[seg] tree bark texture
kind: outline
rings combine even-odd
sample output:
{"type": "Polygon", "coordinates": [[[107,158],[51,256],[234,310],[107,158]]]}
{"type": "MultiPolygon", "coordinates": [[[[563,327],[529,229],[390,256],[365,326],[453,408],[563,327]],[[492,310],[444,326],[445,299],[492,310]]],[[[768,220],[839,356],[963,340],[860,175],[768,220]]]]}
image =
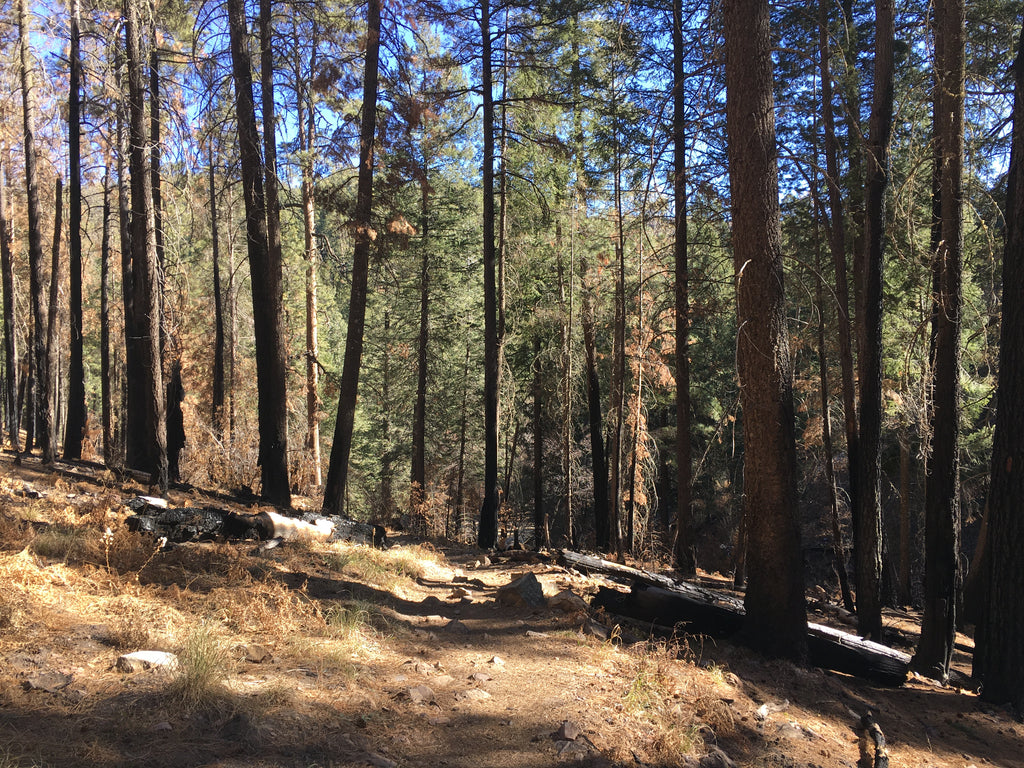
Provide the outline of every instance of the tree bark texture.
{"type": "Polygon", "coordinates": [[[1024,411],[1024,34],[1022,30],[1016,61],[1012,143],[1005,216],[1006,236],[1003,264],[1003,286],[997,414],[993,443],[987,547],[986,593],[974,656],[974,676],[982,681],[982,698],[992,703],[1011,703],[1019,714],[1024,713],[1024,529],[1024,411]]]}
{"type": "Polygon", "coordinates": [[[789,348],[786,322],[777,173],[769,7],[767,0],[729,0],[725,4],[725,46],[728,148],[732,207],[732,238],[738,311],[737,358],[744,433],[744,516],[747,532],[746,563],[748,579],[744,633],[746,639],[769,654],[801,659],[806,653],[806,615],[796,487],[796,457],[789,348]]]}
{"type": "Polygon", "coordinates": [[[867,171],[865,202],[865,252],[863,276],[862,316],[858,318],[861,330],[858,354],[859,378],[859,444],[857,498],[854,531],[856,570],[858,630],[876,641],[881,640],[881,588],[882,542],[880,487],[880,438],[882,415],[882,308],[885,213],[885,197],[889,179],[889,144],[893,117],[894,45],[894,8],[892,0],[875,0],[876,23],[874,90],[866,155],[867,171]]]}
{"type": "Polygon", "coordinates": [[[112,466],[115,454],[114,431],[113,395],[116,389],[114,385],[111,355],[110,322],[110,277],[111,237],[111,189],[110,164],[108,159],[105,169],[103,180],[103,202],[101,248],[100,309],[100,355],[102,450],[104,465],[112,466]]]}
{"type": "Polygon", "coordinates": [[[144,417],[142,422],[128,425],[129,434],[135,433],[140,454],[128,455],[129,466],[150,473],[152,482],[165,494],[168,486],[168,469],[165,402],[161,349],[159,281],[156,245],[156,231],[152,194],[152,174],[146,163],[151,157],[149,145],[149,123],[145,107],[145,90],[143,73],[144,47],[138,0],[125,0],[124,6],[129,110],[131,208],[130,225],[133,325],[137,339],[142,386],[135,391],[143,401],[135,415],[144,417]]]}
{"type": "Polygon", "coordinates": [[[533,341],[534,358],[533,363],[533,453],[534,519],[535,549],[540,549],[549,546],[549,536],[547,514],[545,509],[544,486],[544,452],[543,401],[544,397],[543,384],[543,367],[541,363],[542,341],[539,335],[535,335],[533,341]]]}
{"type": "Polygon", "coordinates": [[[33,72],[34,68],[29,45],[30,36],[27,0],[18,0],[20,72],[22,91],[25,162],[25,177],[28,226],[27,236],[29,249],[30,295],[33,322],[32,341],[32,361],[34,385],[34,434],[45,464],[54,460],[54,451],[50,441],[52,414],[49,386],[49,371],[46,338],[47,317],[44,293],[44,273],[37,154],[35,143],[36,101],[33,72]]]}
{"type": "Polygon", "coordinates": [[[324,513],[340,514],[344,506],[363,342],[370,247],[375,234],[371,228],[373,174],[377,100],[378,68],[381,22],[381,6],[379,0],[368,0],[368,23],[360,137],[360,150],[356,207],[353,224],[354,243],[348,329],[341,380],[338,411],[330,460],[324,491],[324,513]]]}
{"type": "Polygon", "coordinates": [[[69,314],[70,346],[68,398],[68,413],[64,438],[64,459],[69,460],[80,459],[87,425],[83,352],[82,269],[82,207],[80,97],[81,74],[80,39],[80,0],[72,0],[70,26],[70,84],[68,120],[69,152],[69,314]]]}
{"type": "Polygon", "coordinates": [[[690,410],[689,322],[687,196],[684,57],[686,53],[683,36],[682,0],[673,0],[673,106],[674,192],[675,208],[674,227],[675,231],[674,254],[675,278],[675,380],[677,485],[676,534],[674,556],[676,568],[682,575],[693,575],[696,570],[695,546],[692,518],[692,472],[690,410]]]}
{"type": "Polygon", "coordinates": [[[15,323],[14,275],[11,245],[12,237],[7,215],[7,178],[6,171],[9,166],[6,154],[0,157],[0,279],[2,277],[5,363],[3,392],[5,421],[4,427],[11,447],[17,457],[20,453],[20,414],[18,406],[18,349],[15,323]]]}
{"type": "Polygon", "coordinates": [[[938,0],[935,5],[936,94],[935,103],[940,185],[941,239],[933,258],[938,288],[935,303],[937,310],[932,319],[934,343],[932,366],[931,450],[926,467],[925,528],[925,607],[920,640],[912,665],[918,671],[941,681],[947,678],[955,641],[957,604],[963,577],[959,566],[960,532],[959,482],[961,287],[963,237],[962,222],[963,188],[962,179],[964,142],[963,127],[965,72],[964,57],[965,8],[963,0],[938,0]]]}
{"type": "Polygon", "coordinates": [[[214,154],[211,140],[209,151],[209,206],[211,229],[211,246],[214,318],[214,350],[211,413],[211,424],[214,433],[219,440],[224,440],[226,434],[225,407],[225,343],[224,302],[221,275],[220,241],[214,154]]]}
{"type": "Polygon", "coordinates": [[[498,311],[496,271],[494,184],[494,117],[490,9],[490,0],[481,0],[482,92],[483,164],[482,170],[483,194],[482,228],[483,232],[484,306],[484,405],[485,451],[484,488],[478,533],[478,545],[484,548],[493,547],[497,539],[498,493],[498,403],[500,381],[498,311]]]}
{"type": "Polygon", "coordinates": [[[60,366],[60,322],[61,316],[60,290],[63,281],[61,251],[63,236],[64,187],[62,178],[58,175],[55,180],[54,197],[54,211],[51,256],[51,263],[48,299],[50,310],[47,317],[46,342],[49,376],[49,390],[51,397],[51,410],[53,414],[49,439],[55,458],[60,430],[61,398],[61,389],[59,380],[60,366]]]}
{"type": "Polygon", "coordinates": [[[291,503],[287,461],[287,434],[286,367],[283,332],[282,293],[282,266],[279,258],[275,260],[271,252],[264,184],[264,167],[261,155],[252,84],[251,57],[247,46],[248,32],[244,0],[229,0],[227,4],[235,92],[243,191],[246,213],[247,250],[250,269],[256,351],[262,496],[272,503],[288,507],[291,503]]]}

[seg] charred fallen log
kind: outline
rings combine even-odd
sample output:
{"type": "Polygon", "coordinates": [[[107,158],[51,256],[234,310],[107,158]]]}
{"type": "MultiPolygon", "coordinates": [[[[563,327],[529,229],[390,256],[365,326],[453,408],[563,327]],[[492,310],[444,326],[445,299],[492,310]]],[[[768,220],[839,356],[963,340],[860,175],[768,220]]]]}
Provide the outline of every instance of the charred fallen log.
{"type": "MultiPolygon", "coordinates": [[[[670,586],[662,586],[666,577],[639,571],[642,576],[636,580],[628,593],[602,586],[591,602],[591,607],[646,623],[669,632],[681,631],[692,634],[720,638],[732,637],[742,628],[745,613],[742,603],[733,596],[683,582],[675,582],[670,586]]],[[[813,665],[866,678],[885,685],[900,686],[906,680],[910,658],[907,654],[835,629],[812,623],[808,625],[809,660],[813,665]]],[[[606,569],[598,564],[593,564],[589,571],[621,576],[635,570],[612,563],[613,568],[606,569]]]]}
{"type": "Polygon", "coordinates": [[[148,533],[174,543],[218,539],[271,541],[307,540],[324,541],[350,541],[380,548],[387,548],[386,530],[382,526],[363,523],[336,516],[319,516],[308,513],[299,519],[271,511],[265,511],[253,514],[241,514],[213,507],[164,508],[154,500],[138,497],[125,504],[134,513],[125,520],[130,530],[148,533]]]}

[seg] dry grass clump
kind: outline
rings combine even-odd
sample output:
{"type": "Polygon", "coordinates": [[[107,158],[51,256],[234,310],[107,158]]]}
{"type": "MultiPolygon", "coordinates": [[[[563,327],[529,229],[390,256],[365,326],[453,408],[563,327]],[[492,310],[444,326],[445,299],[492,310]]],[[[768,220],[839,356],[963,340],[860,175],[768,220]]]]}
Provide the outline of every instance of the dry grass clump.
{"type": "Polygon", "coordinates": [[[200,622],[190,628],[179,651],[176,675],[168,689],[168,696],[186,711],[211,711],[222,705],[227,692],[224,683],[227,678],[227,666],[231,658],[225,645],[215,632],[210,623],[200,622]]]}
{"type": "Polygon", "coordinates": [[[107,642],[113,647],[121,651],[130,651],[146,649],[151,644],[151,623],[136,600],[126,597],[114,600],[109,607],[114,616],[108,625],[107,642]]]}
{"type": "Polygon", "coordinates": [[[632,668],[629,685],[623,695],[623,711],[632,718],[636,732],[634,742],[651,762],[667,766],[684,765],[686,757],[701,749],[708,729],[717,736],[729,732],[735,727],[727,703],[721,701],[714,677],[693,665],[689,652],[673,641],[647,645],[630,654],[632,668]]]}
{"type": "Polygon", "coordinates": [[[324,556],[324,564],[330,569],[344,574],[352,578],[389,589],[398,586],[405,581],[421,578],[425,570],[424,560],[432,559],[424,547],[398,547],[383,551],[367,547],[340,543],[332,544],[324,556]]]}

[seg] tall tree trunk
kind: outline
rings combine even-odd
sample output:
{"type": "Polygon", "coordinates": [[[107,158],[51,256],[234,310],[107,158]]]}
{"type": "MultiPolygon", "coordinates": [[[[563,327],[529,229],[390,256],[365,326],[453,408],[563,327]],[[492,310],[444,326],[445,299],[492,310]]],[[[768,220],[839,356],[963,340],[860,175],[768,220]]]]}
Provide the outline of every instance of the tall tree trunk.
{"type": "Polygon", "coordinates": [[[829,217],[828,240],[833,260],[837,317],[841,383],[849,481],[850,509],[856,509],[858,495],[857,488],[859,443],[851,329],[845,217],[841,194],[838,156],[839,147],[836,135],[833,105],[833,88],[830,60],[828,12],[828,0],[819,0],[819,53],[826,176],[829,204],[829,217]]]}
{"type": "Polygon", "coordinates": [[[218,440],[224,440],[226,435],[225,422],[225,352],[224,301],[222,286],[219,223],[213,143],[211,138],[209,149],[209,205],[211,229],[211,244],[214,316],[214,349],[211,414],[211,426],[218,440]]]}
{"type": "Polygon", "coordinates": [[[456,540],[461,540],[465,523],[464,506],[464,492],[465,458],[467,441],[468,397],[468,384],[471,353],[471,342],[467,339],[466,351],[462,381],[462,400],[460,412],[459,443],[459,450],[457,464],[456,497],[455,502],[456,530],[456,540]]]}
{"type": "Polygon", "coordinates": [[[54,219],[51,254],[51,265],[49,289],[49,303],[50,309],[47,319],[46,342],[48,361],[48,368],[50,375],[48,388],[52,398],[51,407],[53,415],[49,439],[55,457],[59,431],[61,390],[59,385],[60,351],[60,304],[59,300],[62,277],[61,245],[63,238],[63,181],[59,175],[55,178],[54,219]]]}
{"type": "Polygon", "coordinates": [[[127,87],[123,49],[119,44],[114,46],[115,69],[118,75],[121,96],[118,101],[116,118],[117,136],[116,163],[118,178],[118,237],[120,257],[120,269],[123,311],[124,369],[119,379],[118,426],[115,466],[120,467],[131,464],[127,457],[144,455],[145,445],[137,445],[142,439],[141,430],[129,428],[144,421],[145,414],[138,415],[134,412],[144,403],[144,396],[139,394],[143,381],[140,359],[140,340],[135,331],[134,293],[131,266],[131,207],[129,174],[127,165],[130,147],[127,87]]]}
{"type": "Polygon", "coordinates": [[[1018,713],[1024,713],[1024,517],[1020,504],[1024,494],[1024,33],[1022,29],[1016,57],[1012,139],[1005,214],[1006,230],[1002,280],[1003,292],[996,422],[993,444],[988,511],[988,530],[983,609],[976,636],[973,675],[983,683],[981,697],[990,703],[1011,703],[1018,713]]]}
{"type": "Polygon", "coordinates": [[[692,479],[691,456],[689,335],[687,190],[685,112],[685,75],[684,66],[685,48],[683,36],[682,0],[673,0],[673,133],[674,168],[673,187],[675,206],[674,220],[675,308],[675,378],[677,491],[675,524],[676,532],[674,551],[675,568],[683,575],[693,575],[696,571],[695,544],[692,517],[692,479]]]}
{"type": "Polygon", "coordinates": [[[70,47],[70,84],[68,121],[70,181],[69,198],[69,313],[70,347],[68,403],[68,414],[64,442],[64,459],[69,460],[80,459],[87,425],[83,352],[82,280],[82,239],[81,235],[82,215],[80,94],[81,76],[80,35],[80,0],[71,0],[70,47]]]}
{"type": "MultiPolygon", "coordinates": [[[[288,477],[287,444],[286,365],[283,333],[282,302],[282,267],[280,259],[274,259],[268,232],[268,209],[264,185],[264,167],[260,152],[259,132],[256,121],[244,0],[228,0],[227,6],[236,100],[240,155],[246,216],[247,249],[251,278],[256,354],[260,443],[259,456],[263,497],[272,503],[288,507],[291,500],[288,477]]],[[[264,116],[265,130],[273,132],[272,118],[268,124],[264,116]]]]}
{"type": "Polygon", "coordinates": [[[129,466],[149,472],[153,483],[166,495],[168,483],[168,468],[165,397],[161,357],[159,281],[156,247],[156,231],[152,195],[152,172],[146,165],[149,146],[149,126],[145,106],[145,90],[143,73],[144,43],[137,0],[124,0],[127,75],[129,96],[130,168],[131,202],[131,263],[134,318],[134,330],[139,340],[139,354],[143,385],[139,391],[143,401],[140,411],[145,416],[143,424],[129,425],[129,432],[138,429],[143,437],[140,442],[144,450],[143,454],[129,457],[129,466]]]}
{"type": "MultiPolygon", "coordinates": [[[[316,204],[313,149],[316,135],[315,112],[310,88],[301,75],[300,66],[296,63],[297,95],[296,99],[297,129],[300,150],[305,156],[301,169],[301,194],[304,234],[304,252],[306,260],[306,284],[305,288],[306,318],[306,403],[307,417],[305,446],[312,466],[314,487],[321,487],[323,480],[319,420],[321,403],[319,394],[318,291],[315,208],[316,204]]],[[[317,64],[316,28],[314,26],[309,66],[310,77],[315,76],[317,64]]],[[[296,26],[296,40],[299,34],[296,26]]]]}
{"type": "Polygon", "coordinates": [[[882,415],[882,309],[885,209],[885,197],[889,179],[889,144],[893,117],[894,45],[894,0],[876,0],[875,74],[869,138],[866,155],[867,161],[864,286],[858,350],[860,431],[858,467],[858,510],[855,516],[854,532],[856,567],[858,631],[873,640],[881,641],[881,582],[882,537],[880,487],[880,438],[882,415]]]}
{"type": "MultiPolygon", "coordinates": [[[[154,225],[154,237],[157,271],[157,305],[159,309],[160,352],[162,367],[167,343],[166,330],[168,324],[164,306],[164,290],[165,258],[162,195],[161,166],[161,114],[159,60],[155,22],[150,14],[149,29],[151,44],[149,53],[150,113],[150,171],[152,178],[152,201],[154,225]]],[[[167,407],[173,407],[168,401],[167,407]]]]}
{"type": "Polygon", "coordinates": [[[429,186],[425,178],[421,181],[420,218],[420,281],[419,285],[420,307],[417,347],[417,382],[413,416],[412,439],[410,509],[416,515],[426,498],[426,396],[428,377],[429,314],[430,290],[430,247],[428,206],[429,186]]]}
{"type": "Polygon", "coordinates": [[[390,311],[385,309],[384,318],[382,359],[381,422],[382,448],[380,463],[380,515],[379,520],[383,522],[392,519],[394,510],[393,487],[394,474],[393,470],[394,452],[392,444],[391,397],[391,326],[390,311]]]}
{"type": "Polygon", "coordinates": [[[624,553],[624,546],[621,515],[622,511],[622,445],[625,416],[625,381],[626,377],[625,338],[626,309],[625,304],[625,252],[623,210],[621,185],[622,181],[621,157],[622,149],[618,143],[620,126],[617,111],[613,116],[615,143],[613,193],[615,220],[615,297],[613,341],[609,417],[612,421],[609,445],[609,500],[612,543],[620,558],[624,553]]]}
{"type": "Polygon", "coordinates": [[[534,521],[535,548],[539,550],[549,546],[550,540],[544,495],[544,452],[543,405],[544,392],[541,360],[542,342],[538,333],[533,340],[533,423],[534,521]]]}
{"type": "Polygon", "coordinates": [[[482,228],[483,232],[484,307],[484,406],[485,452],[484,490],[478,533],[478,545],[483,548],[493,547],[497,539],[498,495],[498,400],[500,382],[498,317],[496,277],[494,186],[494,114],[491,45],[490,0],[480,0],[480,22],[482,51],[482,104],[483,164],[482,168],[483,198],[482,228]]]}
{"type": "MultiPolygon", "coordinates": [[[[562,480],[561,503],[565,511],[567,533],[571,534],[574,530],[573,518],[575,510],[573,471],[573,463],[571,454],[573,430],[573,401],[572,392],[573,370],[571,345],[574,320],[574,241],[570,246],[570,263],[567,275],[564,263],[562,225],[560,221],[556,224],[556,247],[560,318],[561,402],[560,445],[562,480]]],[[[546,524],[544,546],[550,546],[550,534],[546,524]]]]}
{"type": "Polygon", "coordinates": [[[32,352],[34,387],[34,418],[36,442],[41,450],[43,462],[49,464],[54,460],[54,451],[50,440],[52,429],[52,415],[49,385],[50,380],[45,330],[47,326],[44,291],[43,253],[39,189],[37,167],[37,152],[35,144],[36,97],[33,79],[33,67],[29,45],[30,31],[26,0],[18,0],[17,7],[19,31],[20,74],[22,87],[23,109],[25,179],[27,203],[30,282],[30,297],[33,317],[32,352]]]}
{"type": "Polygon", "coordinates": [[[965,8],[963,0],[939,0],[935,5],[936,139],[941,160],[940,175],[941,239],[933,261],[938,289],[936,297],[937,312],[932,316],[934,341],[931,422],[931,449],[926,468],[925,529],[925,607],[919,646],[911,664],[914,669],[943,682],[948,676],[955,638],[957,603],[962,582],[959,560],[960,541],[959,471],[961,284],[963,239],[962,222],[963,188],[962,181],[964,90],[965,79],[964,48],[965,8]]]}
{"type": "MultiPolygon", "coordinates": [[[[595,547],[600,551],[608,551],[612,544],[609,502],[609,476],[605,452],[601,403],[600,380],[598,375],[594,315],[590,290],[584,284],[581,303],[581,321],[584,337],[589,425],[590,429],[594,492],[595,547]]],[[[587,262],[581,253],[580,266],[584,276],[587,271],[587,262]]]]}
{"type": "MultiPolygon", "coordinates": [[[[855,605],[846,567],[846,557],[841,528],[832,436],[830,405],[830,391],[826,345],[824,299],[821,250],[816,239],[815,252],[815,269],[816,273],[815,298],[818,313],[817,344],[822,422],[822,434],[826,480],[829,492],[829,501],[833,551],[836,572],[844,605],[847,610],[855,611],[855,605]]],[[[821,210],[819,199],[815,196],[814,207],[816,232],[820,232],[821,210]]],[[[815,149],[815,166],[817,166],[817,150],[815,149]]]]}
{"type": "Polygon", "coordinates": [[[5,367],[4,372],[4,399],[5,427],[10,445],[17,459],[20,455],[20,414],[18,406],[18,351],[15,317],[13,258],[11,248],[12,236],[7,217],[7,169],[9,165],[6,149],[0,159],[0,278],[2,276],[5,367]]]}
{"type": "Polygon", "coordinates": [[[329,466],[324,491],[323,512],[337,514],[343,509],[355,414],[357,391],[363,344],[370,245],[375,234],[371,227],[373,175],[381,17],[380,0],[369,0],[367,12],[368,23],[360,136],[360,149],[356,207],[354,215],[354,243],[348,329],[340,386],[339,405],[329,466]]]}
{"type": "Polygon", "coordinates": [[[115,391],[111,361],[110,320],[111,194],[110,163],[108,159],[104,168],[101,253],[100,302],[100,337],[102,449],[104,464],[109,467],[114,464],[115,450],[112,396],[115,391]]]}
{"type": "Polygon", "coordinates": [[[792,386],[786,318],[777,171],[769,8],[768,0],[726,0],[725,13],[726,102],[734,261],[738,309],[737,356],[744,436],[744,518],[746,522],[748,586],[745,597],[744,640],[770,654],[801,659],[806,653],[806,616],[798,508],[792,386]]]}

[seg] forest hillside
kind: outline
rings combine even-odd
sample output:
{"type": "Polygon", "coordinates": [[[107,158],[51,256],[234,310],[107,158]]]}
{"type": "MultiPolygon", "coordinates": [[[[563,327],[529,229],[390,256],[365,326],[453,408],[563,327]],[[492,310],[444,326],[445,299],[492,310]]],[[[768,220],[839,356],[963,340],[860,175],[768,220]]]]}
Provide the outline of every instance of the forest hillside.
{"type": "MultiPolygon", "coordinates": [[[[64,464],[44,471],[34,459],[15,467],[7,453],[0,458],[0,574],[6,586],[0,598],[0,764],[8,768],[194,768],[432,767],[651,766],[850,768],[860,764],[860,718],[871,710],[887,742],[889,765],[904,768],[957,768],[1020,765],[1024,728],[1007,710],[984,704],[973,693],[912,677],[901,687],[879,686],[850,676],[763,658],[726,640],[715,642],[680,627],[673,636],[648,635],[648,628],[588,609],[587,602],[599,586],[623,586],[557,566],[550,558],[525,552],[489,552],[390,532],[392,546],[385,551],[358,544],[289,541],[268,550],[255,541],[198,541],[163,547],[149,535],[128,531],[126,502],[149,488],[88,465],[64,464]],[[508,586],[530,573],[544,590],[542,603],[508,586]],[[140,651],[173,653],[172,665],[121,659],[140,651]]],[[[196,489],[170,492],[171,504],[250,512],[259,507],[196,489]]],[[[914,645],[918,615],[901,611],[885,613],[886,635],[904,648],[914,645]]],[[[818,622],[836,616],[837,594],[818,594],[818,622]]],[[[968,670],[971,639],[960,635],[953,667],[968,670]]],[[[701,583],[722,585],[722,580],[701,573],[701,583]]],[[[866,765],[881,765],[871,745],[866,765]]]]}

